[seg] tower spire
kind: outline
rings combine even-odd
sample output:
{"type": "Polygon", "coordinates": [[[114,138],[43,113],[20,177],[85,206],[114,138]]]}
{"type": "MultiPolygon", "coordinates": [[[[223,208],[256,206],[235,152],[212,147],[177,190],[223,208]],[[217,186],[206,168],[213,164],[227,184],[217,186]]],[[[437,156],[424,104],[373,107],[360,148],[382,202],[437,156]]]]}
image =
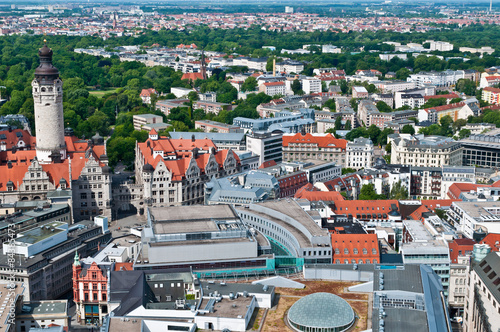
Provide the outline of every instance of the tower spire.
{"type": "Polygon", "coordinates": [[[72,264],[75,266],[79,266],[81,265],[79,256],[77,251],[75,251],[74,263],[72,264]]]}

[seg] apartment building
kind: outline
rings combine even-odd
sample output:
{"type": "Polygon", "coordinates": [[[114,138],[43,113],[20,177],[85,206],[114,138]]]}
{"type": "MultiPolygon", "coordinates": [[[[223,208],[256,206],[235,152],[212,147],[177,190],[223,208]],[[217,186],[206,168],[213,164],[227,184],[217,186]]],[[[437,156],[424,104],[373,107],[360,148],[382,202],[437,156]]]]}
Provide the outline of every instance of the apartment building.
{"type": "Polygon", "coordinates": [[[195,101],[193,104],[193,109],[201,109],[206,113],[212,113],[217,115],[220,111],[224,110],[226,111],[230,111],[232,110],[232,106],[231,104],[215,102],[211,101],[195,101]]]}
{"type": "Polygon", "coordinates": [[[430,45],[429,47],[430,51],[452,51],[453,49],[453,44],[449,43],[450,42],[438,41],[428,40],[423,43],[429,43],[430,45]]]}
{"type": "Polygon", "coordinates": [[[482,90],[482,99],[490,104],[500,104],[500,88],[486,87],[482,90]]]}
{"type": "Polygon", "coordinates": [[[462,165],[462,155],[463,149],[460,143],[451,138],[439,136],[410,135],[406,134],[393,134],[388,137],[391,145],[391,163],[423,167],[435,167],[443,165],[462,165]]]}
{"type": "Polygon", "coordinates": [[[467,292],[467,282],[469,271],[470,260],[475,242],[470,239],[456,239],[449,243],[450,255],[451,262],[450,269],[450,280],[448,296],[448,301],[450,309],[450,313],[452,317],[463,316],[466,296],[467,292]]]}
{"type": "MultiPolygon", "coordinates": [[[[133,120],[134,130],[142,130],[144,126],[146,126],[149,124],[159,124],[161,123],[165,125],[167,125],[163,123],[163,117],[158,115],[152,114],[141,114],[137,115],[133,115],[133,120]]],[[[157,127],[155,129],[158,131],[157,127]]]]}
{"type": "Polygon", "coordinates": [[[401,100],[401,106],[408,106],[413,109],[414,108],[420,108],[425,102],[425,101],[424,97],[420,94],[413,94],[407,93],[409,94],[402,94],[400,98],[401,100]]]}
{"type": "Polygon", "coordinates": [[[464,332],[477,332],[496,331],[500,329],[500,299],[500,292],[499,288],[500,282],[500,256],[498,252],[490,252],[484,257],[484,253],[475,256],[472,262],[472,266],[467,284],[467,297],[463,323],[464,332]]]}
{"type": "Polygon", "coordinates": [[[429,72],[420,72],[415,74],[411,74],[407,79],[408,82],[415,82],[417,87],[422,87],[429,84],[438,87],[448,87],[454,85],[460,79],[464,79],[464,72],[459,70],[456,71],[452,70],[445,70],[447,71],[437,72],[433,71],[429,72]]]}
{"type": "Polygon", "coordinates": [[[189,103],[191,101],[188,99],[171,99],[167,100],[161,100],[157,101],[156,105],[156,109],[160,111],[166,115],[169,115],[171,110],[174,108],[183,107],[187,108],[188,106],[185,105],[185,103],[189,103]]]}
{"type": "Polygon", "coordinates": [[[346,147],[347,141],[343,139],[337,139],[331,134],[306,134],[298,133],[293,135],[289,135],[287,134],[283,136],[283,160],[288,161],[298,161],[308,159],[317,159],[327,161],[333,161],[345,168],[346,162],[346,147]]]}
{"type": "Polygon", "coordinates": [[[372,167],[374,155],[374,147],[373,143],[370,139],[366,138],[357,138],[352,142],[347,142],[346,147],[346,167],[358,170],[362,168],[368,168],[372,167]]]}
{"type": "Polygon", "coordinates": [[[301,80],[302,85],[302,89],[305,93],[306,94],[319,93],[322,91],[322,87],[321,80],[316,78],[308,77],[306,78],[301,80]]]}
{"type": "Polygon", "coordinates": [[[449,210],[447,211],[447,215],[450,222],[455,228],[459,232],[469,239],[473,239],[475,232],[481,229],[486,231],[489,233],[500,233],[500,203],[496,201],[473,201],[469,202],[457,201],[452,203],[449,210]]]}
{"type": "Polygon", "coordinates": [[[195,129],[201,129],[206,133],[212,132],[221,133],[243,133],[243,128],[242,130],[239,126],[227,124],[219,122],[208,120],[199,120],[195,121],[195,129]]]}
{"type": "Polygon", "coordinates": [[[272,96],[280,95],[284,96],[286,92],[286,86],[285,82],[266,82],[268,83],[264,83],[259,86],[259,92],[263,92],[267,95],[272,96]]]}
{"type": "Polygon", "coordinates": [[[365,87],[361,86],[353,86],[352,89],[352,97],[355,98],[367,98],[368,96],[368,92],[365,87]]]}

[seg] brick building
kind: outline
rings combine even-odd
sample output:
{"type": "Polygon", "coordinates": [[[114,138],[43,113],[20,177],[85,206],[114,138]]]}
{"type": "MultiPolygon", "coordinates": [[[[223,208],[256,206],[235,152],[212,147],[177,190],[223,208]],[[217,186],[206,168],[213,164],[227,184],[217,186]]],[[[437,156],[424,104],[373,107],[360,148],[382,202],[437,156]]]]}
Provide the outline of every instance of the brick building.
{"type": "Polygon", "coordinates": [[[93,324],[101,325],[103,317],[108,314],[108,302],[107,293],[108,285],[107,271],[103,270],[94,262],[89,266],[84,267],[80,261],[78,253],[75,253],[73,268],[73,300],[76,305],[76,313],[78,322],[83,325],[88,324],[93,324]]]}

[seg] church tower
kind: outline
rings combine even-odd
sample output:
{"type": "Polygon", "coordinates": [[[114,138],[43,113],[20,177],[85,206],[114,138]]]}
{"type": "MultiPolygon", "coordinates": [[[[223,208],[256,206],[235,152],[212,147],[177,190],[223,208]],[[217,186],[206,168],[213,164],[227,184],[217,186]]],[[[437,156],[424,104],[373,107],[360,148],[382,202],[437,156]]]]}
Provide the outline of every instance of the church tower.
{"type": "Polygon", "coordinates": [[[36,140],[36,152],[38,160],[42,163],[58,162],[62,159],[66,159],[66,149],[64,135],[63,100],[62,82],[59,76],[59,71],[52,64],[52,57],[53,51],[45,44],[38,52],[40,59],[40,65],[35,71],[35,77],[32,83],[32,92],[34,101],[36,140]]]}

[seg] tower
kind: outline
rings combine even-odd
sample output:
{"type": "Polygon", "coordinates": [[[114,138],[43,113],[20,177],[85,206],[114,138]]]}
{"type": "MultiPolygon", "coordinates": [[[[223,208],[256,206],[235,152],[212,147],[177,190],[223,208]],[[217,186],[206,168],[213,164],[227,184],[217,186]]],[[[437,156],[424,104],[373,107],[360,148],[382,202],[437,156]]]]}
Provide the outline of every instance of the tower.
{"type": "Polygon", "coordinates": [[[79,278],[81,271],[82,273],[82,268],[77,251],[75,251],[75,254],[73,266],[73,286],[74,298],[75,302],[80,300],[79,299],[78,278],[79,278]]]}
{"type": "Polygon", "coordinates": [[[45,44],[38,52],[40,59],[40,65],[35,71],[35,77],[32,83],[32,91],[34,102],[36,138],[36,152],[38,160],[42,163],[58,162],[66,157],[66,149],[64,137],[63,100],[62,82],[59,76],[59,72],[52,64],[52,57],[53,51],[45,44]]]}

